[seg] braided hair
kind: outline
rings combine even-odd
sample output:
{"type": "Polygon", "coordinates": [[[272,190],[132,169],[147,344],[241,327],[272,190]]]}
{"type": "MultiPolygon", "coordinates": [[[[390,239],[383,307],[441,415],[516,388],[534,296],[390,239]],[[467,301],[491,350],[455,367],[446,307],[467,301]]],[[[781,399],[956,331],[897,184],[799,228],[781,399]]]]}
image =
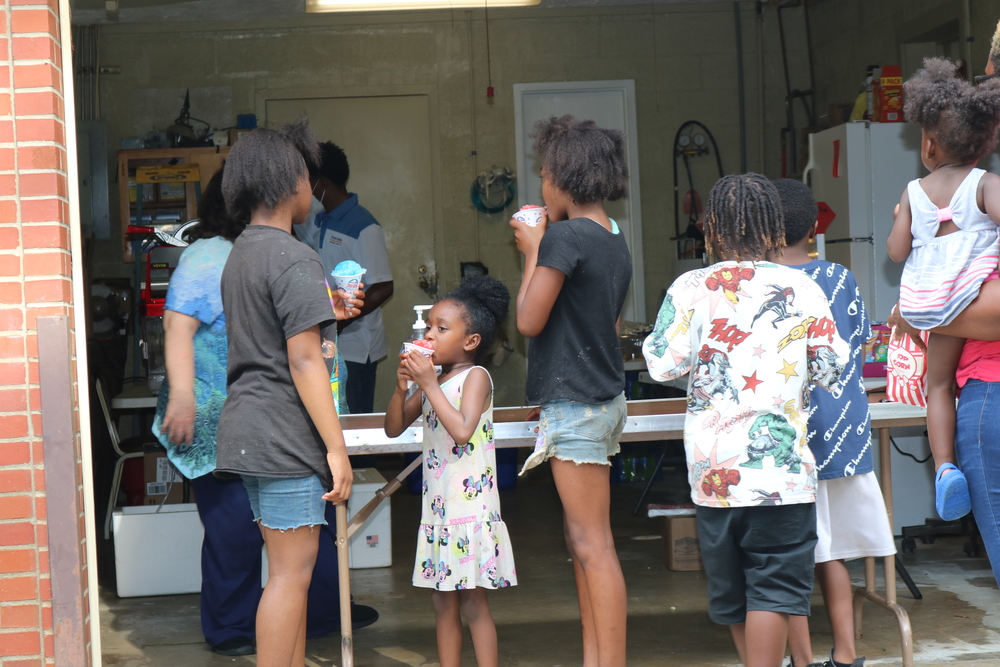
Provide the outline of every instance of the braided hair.
{"type": "Polygon", "coordinates": [[[773,184],[764,176],[754,173],[721,177],[711,189],[705,211],[704,224],[707,238],[716,253],[727,260],[746,261],[764,260],[768,251],[780,251],[786,246],[784,218],[781,201],[773,184]]]}
{"type": "Polygon", "coordinates": [[[510,297],[508,289],[497,279],[487,276],[474,276],[463,279],[459,287],[444,296],[442,300],[449,300],[461,306],[467,334],[480,334],[481,340],[476,350],[476,362],[482,361],[491,348],[497,330],[507,316],[510,297]]]}
{"type": "Polygon", "coordinates": [[[956,65],[944,58],[926,58],[923,67],[904,84],[904,113],[908,121],[920,125],[924,130],[933,132],[941,146],[949,156],[965,164],[974,163],[992,151],[997,145],[997,132],[1000,127],[1000,79],[991,79],[976,87],[958,77],[956,65]]]}

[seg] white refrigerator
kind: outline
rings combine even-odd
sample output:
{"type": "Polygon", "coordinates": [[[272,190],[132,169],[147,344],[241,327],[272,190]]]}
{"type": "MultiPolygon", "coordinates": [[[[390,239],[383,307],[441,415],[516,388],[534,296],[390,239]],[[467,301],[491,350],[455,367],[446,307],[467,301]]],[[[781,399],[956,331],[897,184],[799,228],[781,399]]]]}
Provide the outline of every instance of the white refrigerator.
{"type": "Polygon", "coordinates": [[[810,156],[804,175],[818,202],[825,203],[836,216],[817,242],[820,257],[849,267],[857,280],[872,320],[884,323],[897,299],[902,266],[889,259],[886,249],[886,240],[892,228],[893,210],[908,182],[927,173],[920,161],[920,128],[907,123],[882,123],[852,122],[813,134],[809,136],[810,156]]]}

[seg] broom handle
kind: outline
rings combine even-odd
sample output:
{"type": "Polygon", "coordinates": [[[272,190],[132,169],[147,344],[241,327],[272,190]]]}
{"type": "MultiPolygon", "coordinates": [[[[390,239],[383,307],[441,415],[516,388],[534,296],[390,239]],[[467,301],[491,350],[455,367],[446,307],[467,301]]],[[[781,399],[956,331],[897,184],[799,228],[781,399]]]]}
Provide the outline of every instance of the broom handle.
{"type": "Polygon", "coordinates": [[[345,501],[336,505],[336,514],[338,565],[340,607],[342,642],[342,667],[353,667],[353,640],[349,564],[349,553],[347,531],[347,509],[345,501]]]}

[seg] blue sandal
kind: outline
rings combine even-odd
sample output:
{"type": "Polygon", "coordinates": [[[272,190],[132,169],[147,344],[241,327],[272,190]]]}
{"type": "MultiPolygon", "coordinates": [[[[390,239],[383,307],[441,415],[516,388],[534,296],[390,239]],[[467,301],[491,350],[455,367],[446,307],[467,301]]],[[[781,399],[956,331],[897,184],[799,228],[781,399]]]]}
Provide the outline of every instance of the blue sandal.
{"type": "Polygon", "coordinates": [[[936,509],[941,518],[946,521],[954,521],[963,517],[971,511],[971,500],[966,477],[953,463],[944,463],[939,468],[935,479],[936,509]],[[948,470],[955,471],[945,476],[944,473],[948,470]]]}

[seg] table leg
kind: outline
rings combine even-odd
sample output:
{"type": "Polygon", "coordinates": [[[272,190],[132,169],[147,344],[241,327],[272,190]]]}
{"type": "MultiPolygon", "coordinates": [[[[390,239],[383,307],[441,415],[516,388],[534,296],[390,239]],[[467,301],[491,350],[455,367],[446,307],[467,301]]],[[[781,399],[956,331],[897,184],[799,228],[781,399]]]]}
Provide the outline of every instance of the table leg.
{"type": "Polygon", "coordinates": [[[353,638],[350,590],[349,558],[347,516],[347,509],[345,501],[336,505],[336,518],[340,606],[342,641],[342,667],[353,667],[353,638]]]}
{"type": "MultiPolygon", "coordinates": [[[[877,591],[875,565],[875,557],[865,558],[865,588],[855,588],[854,602],[855,636],[860,639],[862,635],[862,603],[866,599],[895,614],[900,630],[903,667],[913,667],[913,652],[912,631],[907,612],[897,604],[895,556],[884,557],[885,595],[880,595],[877,591]]],[[[891,465],[891,446],[889,428],[878,428],[881,478],[880,482],[890,526],[893,520],[891,465]]]]}

